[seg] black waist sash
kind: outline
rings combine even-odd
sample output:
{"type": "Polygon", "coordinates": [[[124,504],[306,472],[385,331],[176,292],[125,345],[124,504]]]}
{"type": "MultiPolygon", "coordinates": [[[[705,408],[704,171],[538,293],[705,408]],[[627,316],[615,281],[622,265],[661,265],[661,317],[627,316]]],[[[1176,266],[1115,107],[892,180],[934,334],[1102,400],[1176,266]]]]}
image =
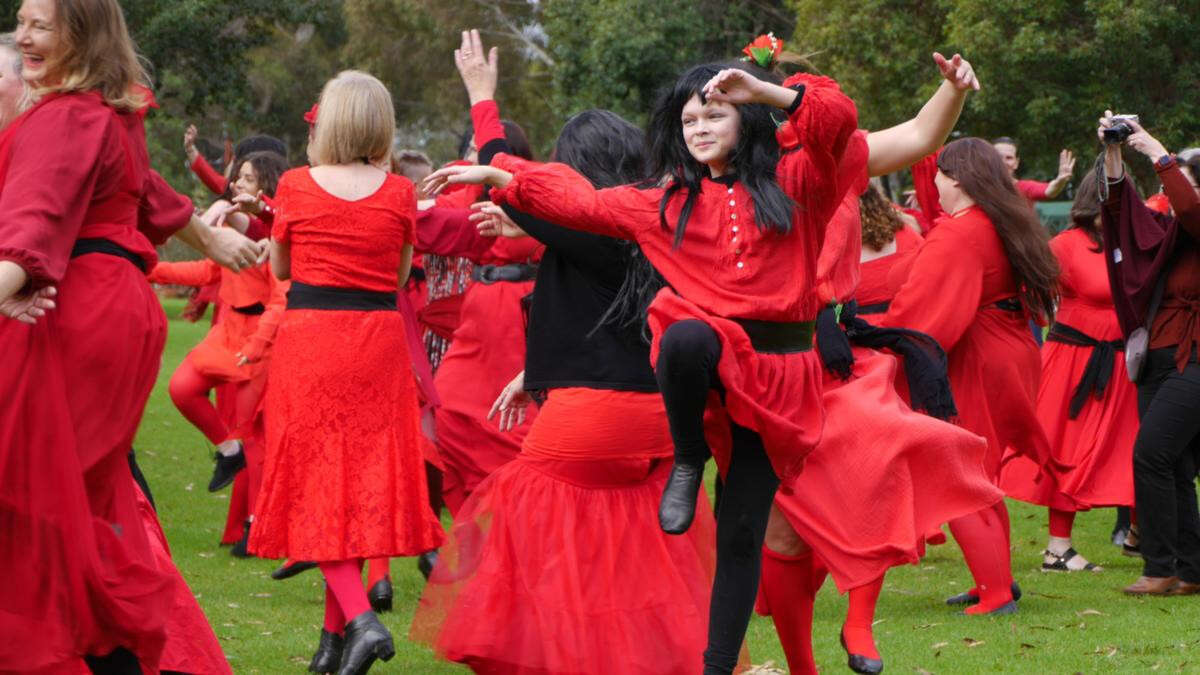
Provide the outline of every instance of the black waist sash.
{"type": "Polygon", "coordinates": [[[890,307],[890,301],[884,301],[868,305],[860,305],[857,309],[857,315],[885,314],[890,307]]]}
{"type": "Polygon", "coordinates": [[[797,322],[780,322],[737,318],[732,319],[743,328],[750,340],[752,346],[757,352],[779,354],[798,353],[812,350],[815,330],[815,321],[797,322]]]}
{"type": "Polygon", "coordinates": [[[130,262],[144,274],[147,273],[146,263],[143,258],[111,240],[100,238],[83,238],[76,240],[69,257],[74,258],[91,253],[100,253],[125,259],[130,262]]]}
{"type": "Polygon", "coordinates": [[[232,311],[245,315],[252,316],[257,316],[265,313],[265,306],[260,302],[252,305],[241,307],[231,307],[232,311]]]}
{"type": "Polygon", "coordinates": [[[362,311],[396,311],[397,292],[382,292],[359,289],[312,285],[293,280],[287,295],[287,309],[362,311]]]}
{"type": "Polygon", "coordinates": [[[1090,347],[1092,351],[1070,401],[1069,410],[1069,419],[1075,419],[1090,395],[1097,399],[1102,398],[1113,373],[1116,351],[1124,351],[1124,340],[1120,339],[1100,341],[1066,324],[1056,322],[1051,327],[1047,335],[1047,340],[1079,347],[1090,347]]]}
{"type": "Polygon", "coordinates": [[[514,263],[503,265],[478,265],[472,271],[471,276],[472,280],[488,284],[503,282],[523,282],[535,279],[538,265],[522,263],[514,263]]]}

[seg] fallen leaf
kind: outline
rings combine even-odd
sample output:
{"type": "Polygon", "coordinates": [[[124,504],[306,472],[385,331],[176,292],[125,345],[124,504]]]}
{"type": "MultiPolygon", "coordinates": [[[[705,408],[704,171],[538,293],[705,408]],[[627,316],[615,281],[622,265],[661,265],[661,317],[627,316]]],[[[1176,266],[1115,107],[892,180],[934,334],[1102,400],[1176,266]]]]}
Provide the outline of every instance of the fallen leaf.
{"type": "Polygon", "coordinates": [[[260,593],[256,593],[252,594],[252,597],[261,598],[267,598],[272,597],[272,593],[262,592],[260,593]]]}
{"type": "Polygon", "coordinates": [[[1034,595],[1049,599],[1058,600],[1066,599],[1066,596],[1052,594],[1039,592],[1030,592],[1031,595],[1034,595]]]}
{"type": "Polygon", "coordinates": [[[1036,649],[1037,647],[1038,646],[1028,643],[1020,643],[1020,648],[1027,649],[1036,649]]]}
{"type": "Polygon", "coordinates": [[[985,642],[968,637],[964,637],[962,641],[968,647],[975,647],[980,645],[985,644],[985,642]]]}
{"type": "Polygon", "coordinates": [[[949,642],[941,642],[934,644],[930,647],[933,649],[939,649],[945,647],[949,645],[949,642]]]}
{"type": "Polygon", "coordinates": [[[916,671],[915,671],[917,675],[934,675],[931,672],[917,667],[916,671]]]}
{"type": "Polygon", "coordinates": [[[1104,613],[1094,609],[1086,609],[1075,613],[1080,617],[1087,616],[1106,616],[1104,613]]]}
{"type": "Polygon", "coordinates": [[[226,603],[229,608],[238,608],[241,606],[237,603],[226,603]]]}
{"type": "Polygon", "coordinates": [[[919,626],[917,627],[921,629],[926,629],[941,625],[943,625],[939,623],[932,623],[928,624],[923,624],[919,626]]]}
{"type": "Polygon", "coordinates": [[[215,555],[211,552],[200,552],[199,551],[198,556],[204,558],[211,558],[215,555]]]}
{"type": "Polygon", "coordinates": [[[193,489],[194,484],[193,483],[189,483],[183,488],[187,491],[192,491],[193,489]]]}

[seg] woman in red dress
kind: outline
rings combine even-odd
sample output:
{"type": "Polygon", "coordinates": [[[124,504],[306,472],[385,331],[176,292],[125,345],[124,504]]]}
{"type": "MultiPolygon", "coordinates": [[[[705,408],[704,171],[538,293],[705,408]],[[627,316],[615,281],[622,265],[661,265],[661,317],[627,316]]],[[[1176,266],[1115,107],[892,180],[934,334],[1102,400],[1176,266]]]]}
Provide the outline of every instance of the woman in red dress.
{"type": "Polygon", "coordinates": [[[1009,497],[1047,507],[1049,514],[1049,537],[1041,569],[1048,571],[1100,570],[1072,548],[1071,534],[1076,512],[1100,506],[1134,506],[1133,469],[1133,446],[1138,430],[1136,386],[1125,376],[1123,336],[1113,304],[1102,241],[1100,204],[1094,171],[1082,179],[1071,209],[1071,226],[1049,242],[1061,269],[1059,285],[1062,298],[1042,352],[1042,376],[1037,399],[1037,414],[1058,464],[1069,468],[1051,481],[1036,482],[1039,467],[1027,457],[1009,448],[1001,474],[1001,486],[1009,497]]]}
{"type": "Polygon", "coordinates": [[[675,446],[675,462],[660,505],[660,524],[668,533],[681,534],[690,526],[710,447],[726,480],[717,526],[717,567],[710,609],[706,673],[729,673],[735,667],[754,602],[767,517],[778,481],[793,476],[819,439],[823,421],[820,362],[812,350],[813,321],[819,308],[833,299],[819,284],[817,266],[827,223],[847,193],[865,188],[866,144],[857,133],[855,104],[828,78],[797,74],[779,86],[766,71],[737,62],[699,66],[686,71],[654,107],[650,137],[650,176],[670,176],[663,186],[625,186],[596,190],[588,180],[561,164],[537,164],[500,154],[490,167],[449,167],[431,175],[430,183],[487,181],[494,186],[493,201],[565,226],[637,242],[670,286],[659,293],[649,311],[653,359],[675,446]],[[709,442],[705,435],[705,409],[729,418],[730,441],[709,442]],[[777,132],[774,115],[786,113],[788,120],[777,132]]]}
{"type": "Polygon", "coordinates": [[[271,261],[275,276],[292,281],[269,367],[265,412],[267,456],[262,489],[255,510],[258,526],[252,529],[249,547],[257,556],[317,561],[327,581],[325,626],[310,669],[317,672],[363,673],[376,659],[393,657],[392,637],[370,608],[360,573],[363,559],[415,555],[439,546],[444,535],[429,509],[422,463],[417,395],[396,295],[410,266],[416,205],[413,184],[386,171],[394,128],[393,104],[387,90],[374,76],[347,70],[324,86],[309,154],[315,165],[286,173],[278,188],[271,261]]]}
{"type": "Polygon", "coordinates": [[[8,399],[0,419],[0,518],[5,536],[0,539],[0,594],[5,598],[0,627],[6,638],[0,649],[0,671],[59,672],[83,655],[95,672],[156,672],[165,638],[165,620],[173,598],[174,578],[158,566],[139,512],[127,455],[158,370],[167,322],[143,272],[156,261],[154,246],[176,232],[227,264],[242,266],[254,262],[259,250],[240,235],[212,232],[192,216],[192,206],[149,169],[142,118],[151,99],[120,9],[115,1],[57,2],[27,0],[18,13],[17,42],[24,56],[23,76],[34,87],[38,102],[6,129],[0,140],[0,310],[8,319],[0,319],[0,386],[8,399]],[[59,306],[46,312],[55,287],[59,306]]]}
{"type": "MultiPolygon", "coordinates": [[[[1052,462],[1047,441],[1036,418],[1034,401],[1040,370],[1040,357],[1028,329],[1028,317],[1050,318],[1056,299],[1057,265],[1046,241],[1046,234],[1027,200],[1018,194],[997,151],[982,139],[970,138],[953,141],[938,155],[936,182],[942,207],[951,216],[940,219],[916,255],[893,270],[892,277],[902,283],[880,324],[918,330],[935,338],[947,353],[950,379],[961,425],[989,441],[983,465],[989,479],[998,484],[1002,453],[1010,445],[1033,457],[1039,467],[1052,462]],[[946,287],[956,289],[951,297],[945,293],[946,287]]],[[[965,611],[969,614],[1016,612],[1011,573],[1008,515],[1002,498],[990,508],[949,522],[978,587],[952,602],[979,600],[965,611]]]]}

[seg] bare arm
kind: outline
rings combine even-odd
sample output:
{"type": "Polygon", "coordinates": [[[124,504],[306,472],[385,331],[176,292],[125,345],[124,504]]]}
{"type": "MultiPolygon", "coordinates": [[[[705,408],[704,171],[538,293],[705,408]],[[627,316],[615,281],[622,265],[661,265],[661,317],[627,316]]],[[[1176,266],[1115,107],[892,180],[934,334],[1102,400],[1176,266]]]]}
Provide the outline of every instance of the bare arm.
{"type": "Polygon", "coordinates": [[[257,264],[261,252],[257,244],[231,228],[214,228],[207,225],[198,217],[193,215],[187,226],[180,230],[175,235],[185,244],[221,265],[236,271],[257,264]]]}

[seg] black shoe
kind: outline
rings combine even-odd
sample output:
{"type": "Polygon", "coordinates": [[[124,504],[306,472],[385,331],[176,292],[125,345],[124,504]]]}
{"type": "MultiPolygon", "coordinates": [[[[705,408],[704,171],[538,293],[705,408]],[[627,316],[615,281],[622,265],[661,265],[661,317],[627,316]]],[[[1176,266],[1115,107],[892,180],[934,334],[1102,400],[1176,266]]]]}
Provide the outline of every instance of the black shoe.
{"type": "Polygon", "coordinates": [[[362,675],[368,672],[371,666],[377,658],[387,662],[395,655],[395,651],[391,634],[379,620],[374,612],[367,611],[354,618],[346,625],[343,655],[338,675],[362,675]]]}
{"type": "MultiPolygon", "coordinates": [[[[973,605],[979,603],[979,596],[965,592],[946,599],[945,604],[952,606],[959,605],[973,605]]],[[[1014,603],[1022,598],[1022,591],[1018,584],[1014,581],[1011,587],[1011,591],[1014,603]]]]}
{"type": "Polygon", "coordinates": [[[238,472],[245,468],[246,464],[245,460],[244,447],[239,440],[239,448],[237,453],[231,456],[227,456],[215,452],[215,464],[213,474],[208,487],[208,492],[216,492],[231,484],[238,472]]]}
{"type": "Polygon", "coordinates": [[[439,554],[437,549],[435,549],[421,554],[417,559],[417,566],[419,571],[427,581],[429,579],[434,567],[437,562],[439,554]]]}
{"type": "Polygon", "coordinates": [[[337,672],[343,654],[344,638],[340,635],[322,629],[319,644],[308,668],[309,672],[328,674],[337,672]]]}
{"type": "Polygon", "coordinates": [[[316,562],[308,561],[288,561],[273,571],[270,575],[273,580],[284,580],[319,566],[316,562]]]}
{"type": "Polygon", "coordinates": [[[682,534],[689,528],[694,517],[699,487],[703,479],[703,465],[697,467],[676,462],[673,466],[661,498],[659,512],[660,527],[665,532],[671,534],[682,534]]]}
{"type": "Polygon", "coordinates": [[[839,636],[841,645],[848,655],[848,660],[847,664],[850,669],[855,672],[864,674],[875,675],[883,671],[883,663],[882,659],[874,659],[858,654],[853,654],[849,652],[844,636],[844,632],[839,631],[839,636]]]}
{"type": "Polygon", "coordinates": [[[392,611],[393,605],[393,588],[389,578],[385,577],[374,584],[368,592],[368,599],[371,607],[377,613],[388,612],[392,611]]]}
{"type": "Polygon", "coordinates": [[[252,520],[247,520],[244,522],[243,537],[233,545],[230,550],[230,554],[235,557],[242,558],[254,557],[248,550],[248,540],[250,533],[252,520]]]}

